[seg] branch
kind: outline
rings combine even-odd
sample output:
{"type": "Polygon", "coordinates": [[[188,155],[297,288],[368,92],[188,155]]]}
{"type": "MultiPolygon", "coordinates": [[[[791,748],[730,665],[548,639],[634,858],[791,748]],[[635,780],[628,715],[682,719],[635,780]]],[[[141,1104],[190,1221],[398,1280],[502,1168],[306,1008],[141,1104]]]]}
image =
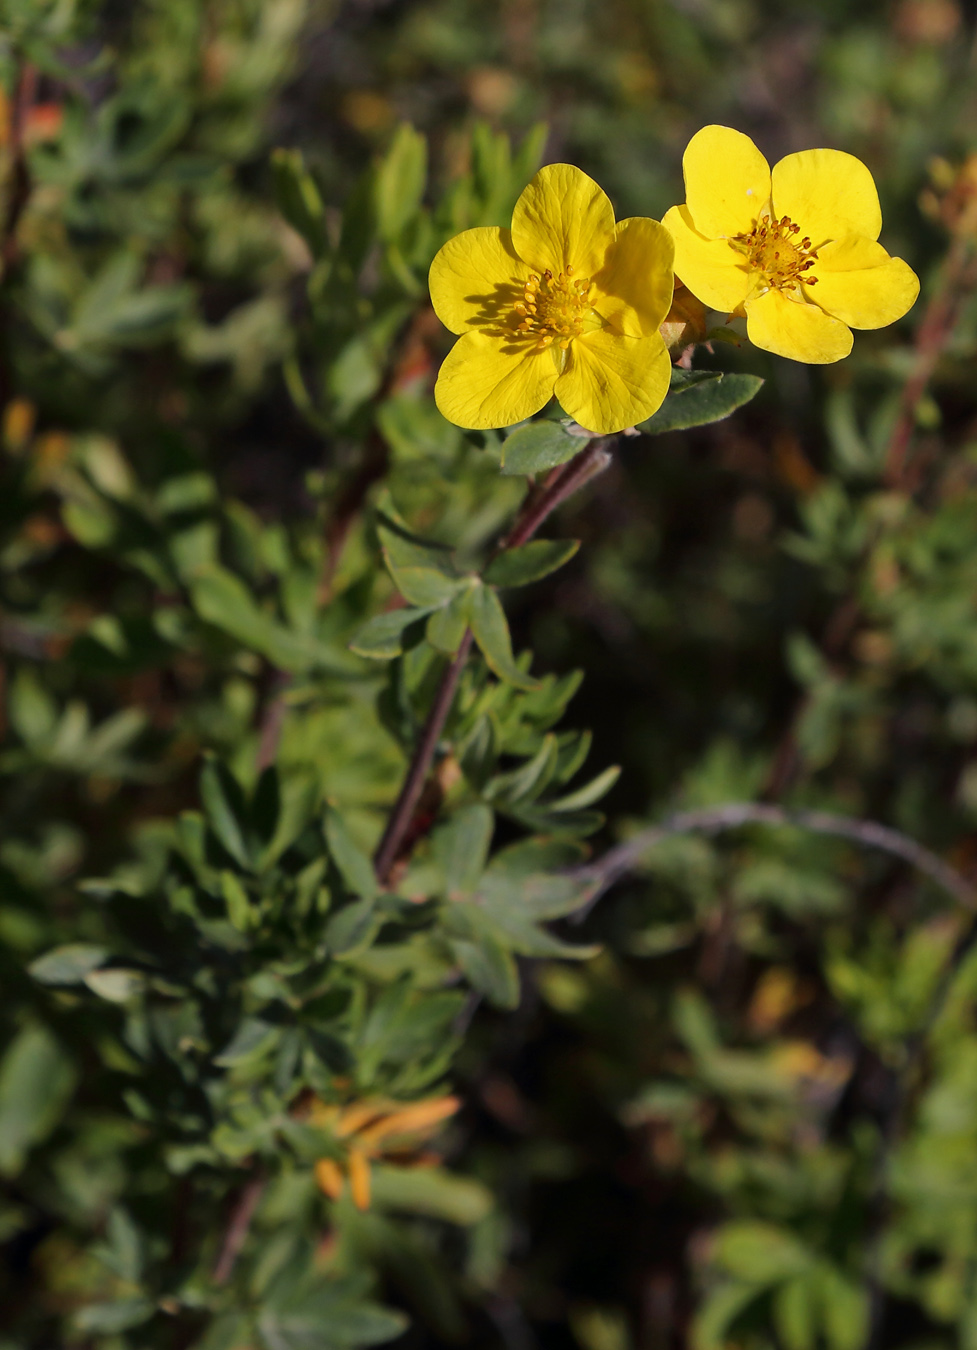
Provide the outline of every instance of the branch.
{"type": "Polygon", "coordinates": [[[569,874],[591,888],[582,907],[573,915],[573,922],[581,922],[599,898],[650,851],[670,837],[695,832],[714,834],[752,824],[808,829],[816,833],[844,838],[865,847],[877,849],[905,861],[930,879],[972,915],[958,938],[940,973],[921,1024],[907,1040],[903,1066],[893,1076],[893,1100],[883,1120],[870,1197],[871,1222],[866,1254],[871,1321],[866,1350],[879,1350],[887,1302],[882,1276],[882,1248],[890,1207],[890,1181],[893,1154],[904,1133],[911,1098],[921,1078],[929,1035],[944,1009],[953,981],[963,962],[977,944],[977,893],[965,877],[928,849],[903,833],[874,821],[841,816],[815,810],[790,810],[762,803],[730,803],[712,808],[678,813],[641,832],[594,863],[575,869],[569,874]]]}
{"type": "MultiPolygon", "coordinates": [[[[408,832],[456,693],[457,687],[472,645],[472,632],[467,629],[458,651],[445,670],[399,795],[390,816],[374,858],[375,872],[381,883],[386,883],[408,832]]],[[[612,456],[601,440],[595,440],[561,470],[541,494],[530,492],[511,532],[495,551],[493,557],[527,542],[556,508],[609,465],[612,456]]]]}
{"type": "Polygon", "coordinates": [[[265,1189],[266,1182],[263,1176],[255,1176],[244,1186],[231,1214],[218,1259],[215,1265],[212,1277],[215,1284],[222,1285],[229,1280],[239,1255],[247,1239],[254,1213],[265,1189]]]}
{"type": "Polygon", "coordinates": [[[932,852],[905,834],[877,822],[806,809],[791,810],[761,803],[729,803],[717,807],[674,814],[658,825],[643,830],[596,861],[572,870],[571,875],[590,887],[584,906],[574,917],[577,922],[582,920],[601,896],[618,880],[636,867],[648,852],[670,837],[695,832],[714,834],[752,824],[808,829],[816,833],[845,838],[863,846],[880,850],[905,861],[932,880],[966,909],[977,913],[977,892],[963,876],[932,852]]]}
{"type": "Polygon", "coordinates": [[[969,212],[967,218],[960,222],[942,267],[937,288],[930,299],[916,335],[913,366],[903,389],[896,421],[887,450],[884,476],[888,486],[897,488],[903,485],[915,423],[916,409],[934,372],[940,356],[952,333],[961,303],[973,285],[974,278],[968,267],[972,254],[972,242],[966,225],[970,218],[969,212]]]}

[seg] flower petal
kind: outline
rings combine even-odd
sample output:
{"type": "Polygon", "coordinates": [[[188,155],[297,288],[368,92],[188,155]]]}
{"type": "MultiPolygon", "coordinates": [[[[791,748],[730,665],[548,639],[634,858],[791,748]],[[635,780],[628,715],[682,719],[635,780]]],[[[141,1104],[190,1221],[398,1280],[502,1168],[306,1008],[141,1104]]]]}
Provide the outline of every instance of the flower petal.
{"type": "Polygon", "coordinates": [[[756,346],[784,357],[809,364],[828,364],[841,359],[850,353],[853,341],[851,332],[841,321],[830,316],[813,303],[792,299],[777,289],[771,289],[747,304],[747,331],[750,341],[756,346]]]}
{"type": "Polygon", "coordinates": [[[789,155],[776,164],[772,172],[772,202],[774,214],[779,218],[785,214],[800,227],[801,235],[809,236],[817,249],[830,240],[855,233],[877,241],[882,225],[881,209],[875,184],[869,169],[857,158],[847,153],[830,149],[813,149],[789,155]]]}
{"type": "Polygon", "coordinates": [[[471,429],[503,428],[525,419],[541,409],[552,396],[558,372],[554,353],[551,347],[538,351],[533,340],[501,340],[481,331],[470,331],[460,338],[442,364],[435,388],[435,401],[443,416],[458,426],[471,429]]]}
{"type": "Polygon", "coordinates": [[[467,230],[448,241],[435,256],[430,269],[429,282],[432,304],[440,320],[454,333],[460,334],[472,328],[496,325],[511,314],[514,303],[522,297],[523,285],[531,270],[515,253],[509,230],[496,227],[481,227],[467,230]]]}
{"type": "Polygon", "coordinates": [[[512,242],[519,256],[540,273],[548,269],[559,272],[570,266],[579,278],[591,276],[602,267],[605,254],[614,237],[614,212],[610,201],[599,185],[574,165],[552,164],[541,168],[517,200],[512,217],[512,242]]]}
{"type": "Polygon", "coordinates": [[[749,137],[733,129],[719,125],[711,125],[703,128],[690,140],[683,157],[687,204],[695,230],[710,239],[721,238],[750,231],[763,207],[767,206],[770,196],[770,171],[766,160],[749,137]]]}
{"type": "Polygon", "coordinates": [[[610,329],[601,329],[574,340],[568,352],[567,365],[557,382],[555,392],[563,409],[585,428],[600,434],[612,434],[648,418],[659,408],[668,390],[671,366],[664,344],[659,334],[636,337],[619,334],[610,329]]]}
{"type": "Polygon", "coordinates": [[[614,240],[607,252],[604,265],[594,278],[597,291],[594,307],[617,331],[634,336],[649,335],[657,332],[670,307],[673,288],[672,267],[674,248],[670,235],[658,221],[637,217],[618,222],[614,240]]]}
{"type": "Polygon", "coordinates": [[[721,239],[707,239],[695,230],[690,212],[686,206],[670,208],[662,223],[672,236],[675,247],[675,273],[695,296],[711,308],[730,313],[745,301],[751,289],[753,279],[743,254],[721,239]]]}
{"type": "Polygon", "coordinates": [[[891,257],[879,243],[859,236],[849,236],[821,248],[814,276],[818,279],[810,298],[828,313],[854,328],[871,329],[882,327],[902,317],[914,304],[919,292],[919,279],[902,259],[891,257]]]}

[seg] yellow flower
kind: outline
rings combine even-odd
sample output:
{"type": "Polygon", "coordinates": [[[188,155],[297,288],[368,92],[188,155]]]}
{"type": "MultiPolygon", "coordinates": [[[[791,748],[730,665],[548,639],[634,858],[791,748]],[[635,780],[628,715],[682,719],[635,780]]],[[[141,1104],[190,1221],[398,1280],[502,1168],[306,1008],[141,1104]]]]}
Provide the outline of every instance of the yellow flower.
{"type": "Polygon", "coordinates": [[[693,293],[713,309],[746,315],[748,336],[756,346],[800,362],[831,363],[850,354],[853,328],[870,329],[885,326],[906,314],[918,295],[919,280],[903,260],[891,257],[877,241],[882,222],[878,196],[870,171],[856,158],[838,150],[816,149],[788,155],[771,168],[749,137],[725,126],[705,126],[690,141],[683,160],[687,202],[669,210],[662,222],[674,239],[676,272],[693,293]]]}
{"type": "Polygon", "coordinates": [[[608,435],[647,418],[660,407],[669,384],[670,363],[659,329],[669,309],[673,287],[671,238],[658,221],[637,217],[615,223],[612,204],[597,184],[575,166],[556,164],[543,167],[522,193],[514,209],[511,228],[477,227],[452,238],[436,255],[430,271],[430,296],[439,319],[460,338],[442,365],[434,396],[445,418],[467,429],[507,427],[538,412],[555,393],[563,409],[586,429],[608,435]]]}

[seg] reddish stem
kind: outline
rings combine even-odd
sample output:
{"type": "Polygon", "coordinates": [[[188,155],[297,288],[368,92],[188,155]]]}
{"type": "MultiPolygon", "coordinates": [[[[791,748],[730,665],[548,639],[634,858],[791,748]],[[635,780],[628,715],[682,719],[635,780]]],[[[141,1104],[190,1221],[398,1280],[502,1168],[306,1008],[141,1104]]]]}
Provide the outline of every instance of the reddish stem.
{"type": "MultiPolygon", "coordinates": [[[[374,858],[375,872],[381,883],[386,883],[408,833],[472,645],[472,631],[467,629],[458,651],[445,669],[406,776],[374,858]]],[[[520,546],[529,540],[554,510],[609,464],[610,454],[600,441],[594,441],[564,467],[552,483],[539,495],[531,491],[515,525],[493,556],[520,546]]]]}
{"type": "Polygon", "coordinates": [[[898,416],[888,445],[884,475],[887,485],[894,488],[903,486],[915,423],[917,407],[931,379],[940,356],[952,332],[962,299],[973,284],[973,277],[966,278],[967,265],[971,257],[972,239],[962,228],[954,237],[943,264],[939,284],[930,299],[916,335],[914,364],[903,389],[898,416]]]}

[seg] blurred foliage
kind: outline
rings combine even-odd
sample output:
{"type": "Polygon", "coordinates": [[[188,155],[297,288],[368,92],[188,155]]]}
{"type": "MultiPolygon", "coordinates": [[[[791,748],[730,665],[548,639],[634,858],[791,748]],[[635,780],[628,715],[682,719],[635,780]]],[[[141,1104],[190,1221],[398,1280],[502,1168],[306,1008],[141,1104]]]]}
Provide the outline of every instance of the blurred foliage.
{"type": "Polygon", "coordinates": [[[592,1350],[977,1348],[977,963],[959,905],[888,857],[795,829],[669,839],[580,920],[587,890],[570,868],[672,808],[765,798],[887,821],[977,879],[977,523],[974,18],[953,0],[495,0],[0,0],[0,1244],[0,1348],[295,1350],[385,1343],[592,1350]],[[817,372],[718,340],[676,384],[646,435],[619,440],[611,468],[563,509],[555,535],[493,557],[535,474],[565,462],[584,445],[549,415],[509,436],[464,434],[438,417],[429,390],[447,341],[426,304],[427,265],[458,229],[501,222],[541,159],[574,161],[603,182],[619,213],[660,215],[681,196],[680,155],[690,133],[716,119],[751,133],[769,157],[825,143],[862,156],[880,184],[887,244],[924,277],[924,299],[898,329],[859,335],[849,361],[817,372]],[[446,662],[469,624],[476,635],[409,850],[383,888],[369,863],[446,662]]]}

